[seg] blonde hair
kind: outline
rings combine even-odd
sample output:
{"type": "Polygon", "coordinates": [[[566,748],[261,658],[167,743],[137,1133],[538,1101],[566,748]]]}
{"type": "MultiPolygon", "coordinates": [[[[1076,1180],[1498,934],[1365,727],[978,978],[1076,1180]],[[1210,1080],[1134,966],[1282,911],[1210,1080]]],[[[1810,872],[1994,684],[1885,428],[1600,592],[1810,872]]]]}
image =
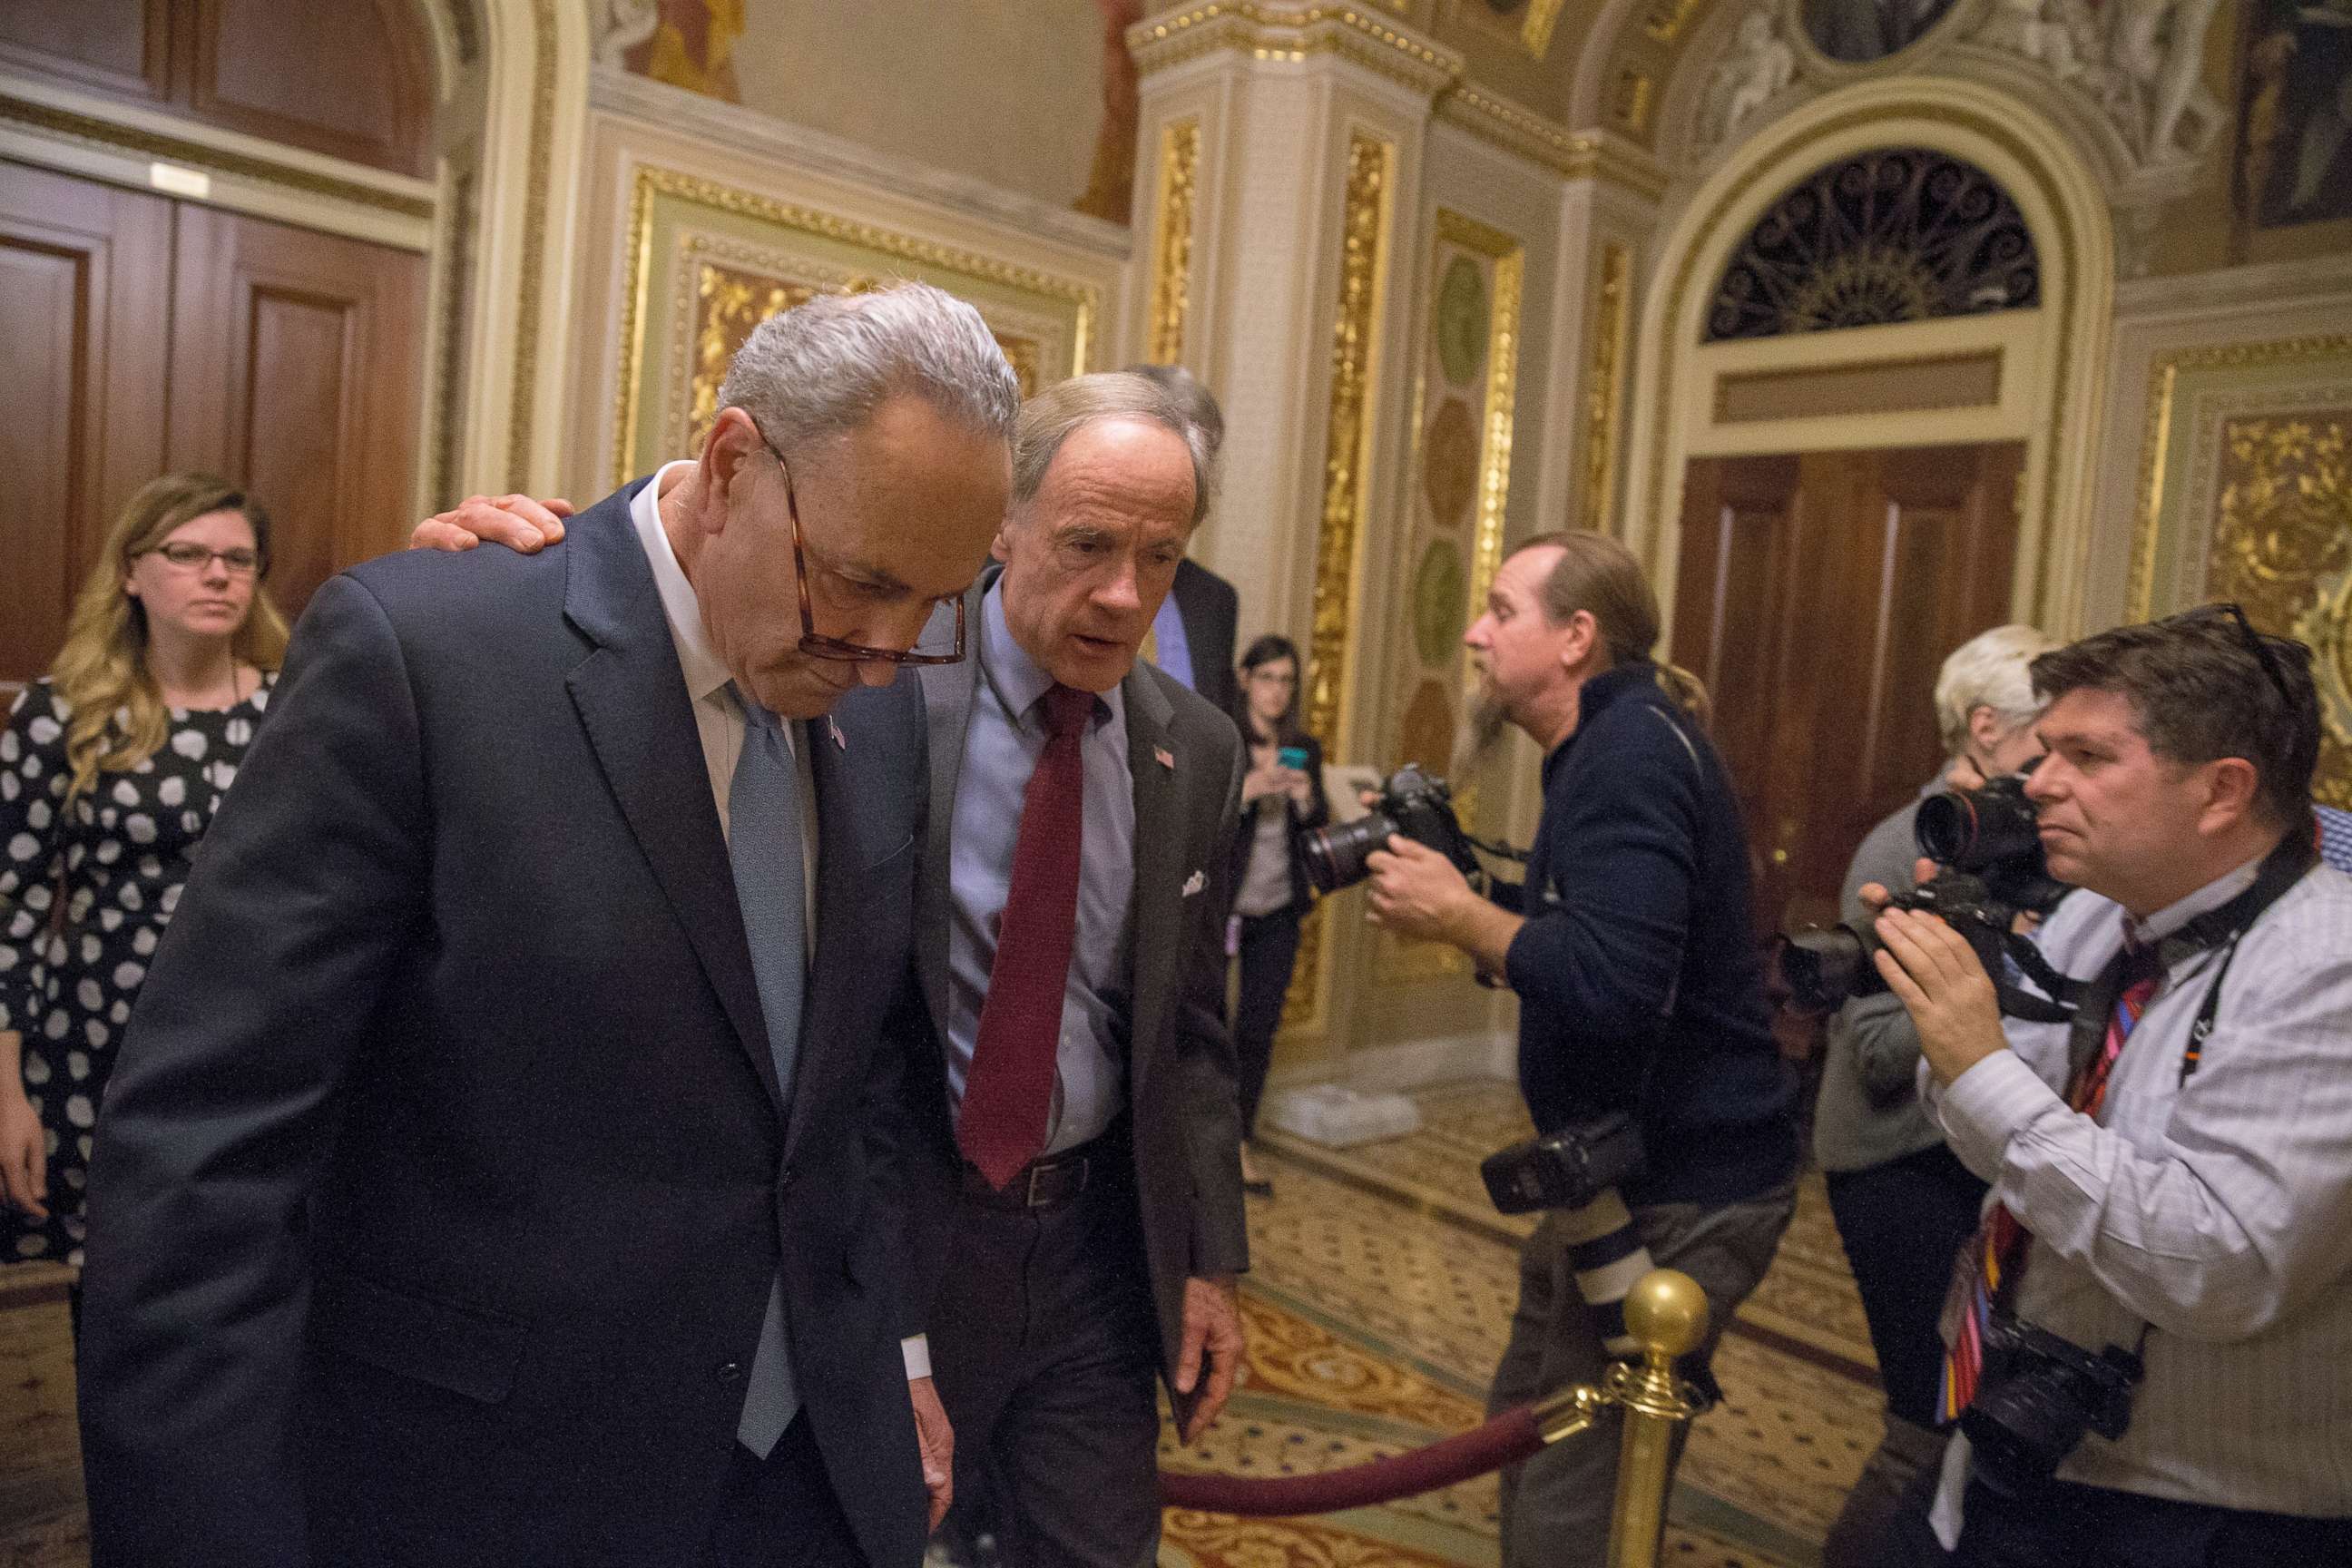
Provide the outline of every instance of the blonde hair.
{"type": "MultiPolygon", "coordinates": [[[[1624,545],[1607,535],[1586,529],[1539,533],[1521,542],[1512,553],[1545,546],[1563,552],[1541,584],[1539,598],[1547,623],[1562,626],[1580,610],[1591,615],[1612,666],[1651,659],[1662,628],[1657,599],[1637,560],[1624,545]]],[[[1695,674],[1669,662],[1657,662],[1657,685],[1693,720],[1705,728],[1711,716],[1711,706],[1704,685],[1695,674]]]]}
{"type": "MultiPolygon", "coordinates": [[[[72,610],[67,637],[52,666],[53,692],[67,706],[66,752],[70,773],[68,800],[94,787],[100,771],[130,771],[153,755],[164,742],[168,727],[165,704],[146,660],[149,635],[145,607],[124,586],[132,559],[162,543],[175,530],[196,518],[220,511],[236,511],[252,526],[264,577],[269,558],[270,523],[262,506],[228,482],[207,475],[175,472],[152,480],[134,495],[110,530],[72,610]]],[[[288,626],[257,579],[249,610],[232,639],[232,656],[266,671],[278,668],[288,639],[288,626]]]]}

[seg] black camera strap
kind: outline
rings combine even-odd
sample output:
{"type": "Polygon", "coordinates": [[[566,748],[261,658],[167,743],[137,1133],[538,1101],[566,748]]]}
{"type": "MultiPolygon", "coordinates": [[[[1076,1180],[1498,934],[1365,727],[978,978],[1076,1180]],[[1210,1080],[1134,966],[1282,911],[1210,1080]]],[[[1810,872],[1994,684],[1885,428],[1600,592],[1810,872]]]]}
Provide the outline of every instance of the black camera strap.
{"type": "MultiPolygon", "coordinates": [[[[2167,976],[2175,966],[2209,949],[2221,948],[2221,955],[2183,1049],[2178,1082],[2184,1084],[2196,1072],[2217,1018],[2222,984],[2240,942],[2263,913],[2306,874],[2318,858],[2310,838],[2291,832],[2265,857],[2252,885],[2226,902],[2192,919],[2157,943],[2158,973],[2167,976]]],[[[2126,984],[2126,951],[2121,949],[2096,978],[2082,987],[2069,1047],[2070,1081],[2103,1046],[2109,1016],[2126,984]]]]}

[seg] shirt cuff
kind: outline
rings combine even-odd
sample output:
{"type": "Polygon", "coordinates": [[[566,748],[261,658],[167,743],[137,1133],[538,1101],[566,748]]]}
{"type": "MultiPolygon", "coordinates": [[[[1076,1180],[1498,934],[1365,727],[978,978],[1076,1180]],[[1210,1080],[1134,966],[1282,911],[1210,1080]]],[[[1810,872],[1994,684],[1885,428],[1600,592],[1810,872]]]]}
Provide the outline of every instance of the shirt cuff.
{"type": "Polygon", "coordinates": [[[1939,1116],[1952,1151],[1970,1171],[1990,1183],[1999,1179],[2009,1142],[2050,1109],[2064,1110],[2064,1101],[2011,1049],[2000,1049],[1978,1061],[1943,1089],[1939,1116]]]}
{"type": "Polygon", "coordinates": [[[901,1341],[902,1354],[907,1378],[911,1381],[931,1377],[931,1367],[927,1335],[915,1335],[901,1341]]]}

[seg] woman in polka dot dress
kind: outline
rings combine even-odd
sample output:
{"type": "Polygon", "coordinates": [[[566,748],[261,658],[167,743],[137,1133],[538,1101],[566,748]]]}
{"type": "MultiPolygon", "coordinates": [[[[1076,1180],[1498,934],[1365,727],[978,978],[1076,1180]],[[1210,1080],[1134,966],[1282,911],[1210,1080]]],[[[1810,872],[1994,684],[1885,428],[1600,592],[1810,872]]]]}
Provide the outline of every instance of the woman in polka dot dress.
{"type": "Polygon", "coordinates": [[[38,1258],[81,1262],[85,1179],[104,1086],[141,981],[189,873],[191,859],[264,714],[288,631],[259,585],[268,564],[269,525],[262,508],[228,484],[202,476],[171,475],[142,488],[112,529],[79,600],[52,673],[18,695],[0,740],[0,1261],[38,1258]]]}

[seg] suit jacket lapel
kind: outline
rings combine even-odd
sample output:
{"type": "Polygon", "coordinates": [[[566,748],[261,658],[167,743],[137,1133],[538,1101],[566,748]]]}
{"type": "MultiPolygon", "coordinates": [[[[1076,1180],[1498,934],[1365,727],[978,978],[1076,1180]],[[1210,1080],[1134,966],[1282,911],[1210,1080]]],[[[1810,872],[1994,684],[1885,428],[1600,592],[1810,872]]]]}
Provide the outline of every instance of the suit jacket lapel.
{"type": "MultiPolygon", "coordinates": [[[[1169,1003],[1179,958],[1186,900],[1183,893],[1185,831],[1179,773],[1188,760],[1176,750],[1169,728],[1172,709],[1147,669],[1139,665],[1122,684],[1135,805],[1135,875],[1131,919],[1133,987],[1131,1017],[1138,1021],[1171,1018],[1169,1003]]],[[[1154,1061],[1163,1030],[1148,1034],[1139,1026],[1131,1041],[1131,1093],[1139,1096],[1154,1061]]]]}
{"type": "Polygon", "coordinates": [[[955,795],[972,708],[977,697],[982,599],[995,573],[986,572],[968,591],[965,612],[971,633],[966,658],[955,664],[919,667],[928,729],[929,791],[923,863],[918,887],[916,937],[918,973],[931,1020],[941,1042],[947,1039],[949,1013],[951,875],[955,795]]]}
{"type": "Polygon", "coordinates": [[[782,1108],[726,847],[674,642],[628,511],[634,485],[577,518],[567,533],[566,617],[598,647],[567,679],[576,710],[616,801],[772,1103],[782,1108]]]}

